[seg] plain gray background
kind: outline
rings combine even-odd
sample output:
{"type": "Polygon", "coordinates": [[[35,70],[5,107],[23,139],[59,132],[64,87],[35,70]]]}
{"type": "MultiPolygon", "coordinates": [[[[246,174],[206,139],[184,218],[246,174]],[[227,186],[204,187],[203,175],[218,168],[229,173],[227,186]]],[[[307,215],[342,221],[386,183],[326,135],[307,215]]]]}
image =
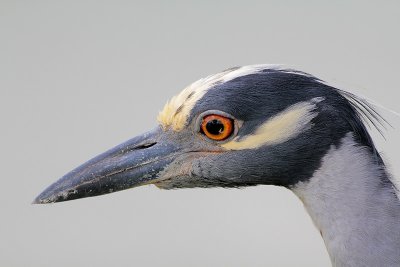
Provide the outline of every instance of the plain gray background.
{"type": "Polygon", "coordinates": [[[157,114],[168,98],[199,78],[232,66],[260,63],[284,63],[312,73],[328,81],[348,84],[359,92],[388,108],[398,111],[398,87],[400,59],[399,46],[400,6],[397,1],[239,1],[161,1],[157,2],[111,1],[0,1],[0,115],[1,121],[0,266],[308,266],[330,266],[323,242],[300,202],[290,191],[272,186],[263,186],[241,190],[203,189],[164,191],[148,186],[99,197],[51,205],[31,205],[31,200],[47,186],[73,168],[99,153],[155,126],[157,114]]]}

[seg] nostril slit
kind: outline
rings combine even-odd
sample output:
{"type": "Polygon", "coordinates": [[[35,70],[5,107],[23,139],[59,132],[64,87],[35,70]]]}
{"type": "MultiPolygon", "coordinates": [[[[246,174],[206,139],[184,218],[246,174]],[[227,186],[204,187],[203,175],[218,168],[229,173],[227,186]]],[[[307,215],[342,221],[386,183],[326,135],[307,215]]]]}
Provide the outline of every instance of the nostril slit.
{"type": "Polygon", "coordinates": [[[148,143],[137,146],[135,149],[145,149],[153,146],[158,143],[156,142],[152,142],[154,143],[148,143]]]}

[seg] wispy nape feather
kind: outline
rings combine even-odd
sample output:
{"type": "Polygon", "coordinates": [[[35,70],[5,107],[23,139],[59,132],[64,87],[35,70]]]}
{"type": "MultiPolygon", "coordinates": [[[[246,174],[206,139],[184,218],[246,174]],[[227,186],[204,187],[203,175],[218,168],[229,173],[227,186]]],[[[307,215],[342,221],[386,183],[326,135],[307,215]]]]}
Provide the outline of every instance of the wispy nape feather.
{"type": "Polygon", "coordinates": [[[390,123],[377,111],[376,107],[365,99],[347,91],[339,89],[336,89],[339,93],[347,99],[356,112],[356,114],[362,122],[371,128],[371,124],[381,135],[385,139],[385,130],[387,130],[387,126],[392,127],[390,123]]]}

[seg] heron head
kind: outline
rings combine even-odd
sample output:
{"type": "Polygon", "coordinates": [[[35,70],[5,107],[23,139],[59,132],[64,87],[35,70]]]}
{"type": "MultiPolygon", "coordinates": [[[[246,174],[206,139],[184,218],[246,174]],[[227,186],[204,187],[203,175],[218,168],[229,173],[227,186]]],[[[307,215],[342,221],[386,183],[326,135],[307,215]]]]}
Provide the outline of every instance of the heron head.
{"type": "Polygon", "coordinates": [[[153,130],[130,140],[98,156],[75,169],[50,186],[35,199],[34,203],[50,203],[100,195],[151,183],[163,189],[198,187],[239,187],[263,184],[280,185],[288,187],[302,181],[309,179],[320,164],[323,156],[332,145],[340,145],[340,141],[348,132],[354,132],[359,142],[372,147],[370,138],[354,106],[340,91],[325,84],[313,76],[297,71],[262,65],[255,65],[229,69],[217,74],[196,81],[170,100],[158,116],[159,125],[153,130]]]}

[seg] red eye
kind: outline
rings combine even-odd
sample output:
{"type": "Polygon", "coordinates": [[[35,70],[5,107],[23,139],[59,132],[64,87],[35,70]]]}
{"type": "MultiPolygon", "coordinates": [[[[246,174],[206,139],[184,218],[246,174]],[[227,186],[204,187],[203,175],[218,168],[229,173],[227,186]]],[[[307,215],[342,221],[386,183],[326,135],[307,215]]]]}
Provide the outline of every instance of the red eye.
{"type": "Polygon", "coordinates": [[[233,120],[229,118],[219,115],[214,114],[212,115],[208,115],[203,118],[201,125],[201,129],[204,134],[209,138],[213,140],[220,141],[227,139],[232,133],[233,131],[233,120]]]}

